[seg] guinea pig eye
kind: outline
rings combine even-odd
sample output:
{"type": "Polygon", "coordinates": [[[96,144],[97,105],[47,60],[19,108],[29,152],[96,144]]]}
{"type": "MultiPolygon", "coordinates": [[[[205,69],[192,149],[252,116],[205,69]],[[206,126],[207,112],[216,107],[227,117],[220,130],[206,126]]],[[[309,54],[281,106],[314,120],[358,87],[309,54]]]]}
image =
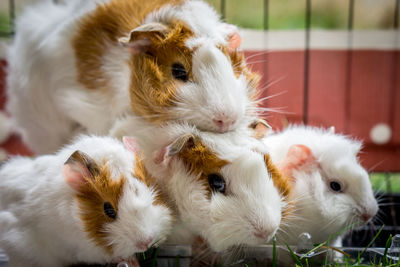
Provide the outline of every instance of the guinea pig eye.
{"type": "Polygon", "coordinates": [[[224,195],[225,191],[225,188],[226,186],[224,178],[221,175],[217,174],[209,174],[208,177],[208,181],[210,186],[213,191],[223,193],[224,195]]]}
{"type": "Polygon", "coordinates": [[[105,202],[104,205],[104,213],[110,218],[115,219],[117,215],[115,210],[113,206],[109,202],[105,202]]]}
{"type": "Polygon", "coordinates": [[[335,192],[340,192],[342,191],[342,187],[341,184],[335,181],[331,181],[330,184],[330,188],[335,192]]]}
{"type": "Polygon", "coordinates": [[[188,77],[187,72],[185,68],[182,64],[178,63],[174,63],[171,68],[172,73],[173,77],[179,80],[186,81],[188,80],[188,77]]]}

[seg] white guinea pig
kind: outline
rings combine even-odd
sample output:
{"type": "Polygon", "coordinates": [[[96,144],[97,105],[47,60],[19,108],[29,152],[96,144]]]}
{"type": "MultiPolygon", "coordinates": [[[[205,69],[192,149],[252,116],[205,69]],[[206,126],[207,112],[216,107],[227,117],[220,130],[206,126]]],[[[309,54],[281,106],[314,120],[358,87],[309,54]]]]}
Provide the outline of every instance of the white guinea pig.
{"type": "Polygon", "coordinates": [[[199,235],[213,251],[222,251],[233,245],[243,244],[252,245],[257,245],[265,243],[272,238],[279,226],[285,205],[281,195],[275,187],[266,167],[263,154],[254,151],[255,147],[263,146],[258,140],[233,132],[221,134],[208,132],[201,132],[193,127],[186,125],[171,124],[151,131],[145,131],[138,140],[142,141],[148,138],[148,144],[143,152],[146,158],[145,163],[148,170],[156,179],[174,207],[178,218],[177,225],[168,239],[168,243],[192,243],[194,237],[199,235]],[[186,236],[182,234],[182,228],[187,230],[186,236]]]}
{"type": "Polygon", "coordinates": [[[365,224],[378,212],[378,205],[373,193],[367,171],[358,163],[357,156],[361,148],[361,143],[339,134],[335,134],[333,130],[302,126],[291,126],[284,130],[267,136],[262,140],[269,149],[271,158],[281,171],[290,178],[293,184],[289,199],[294,206],[278,235],[276,240],[290,244],[296,245],[298,236],[304,232],[310,233],[314,243],[326,242],[329,237],[345,229],[345,227],[353,224],[365,224]]]}
{"type": "Polygon", "coordinates": [[[134,125],[137,117],[145,118],[151,126],[168,121],[185,121],[203,130],[218,132],[230,131],[248,125],[256,110],[255,106],[257,75],[250,72],[245,63],[243,53],[237,49],[241,43],[235,26],[221,22],[216,12],[204,1],[184,0],[158,0],[152,1],[130,0],[95,0],[89,1],[71,0],[58,5],[49,0],[27,8],[16,21],[16,36],[9,53],[8,108],[24,140],[35,153],[53,152],[77,133],[108,134],[120,137],[131,133],[124,131],[129,126],[134,125]]]}
{"type": "Polygon", "coordinates": [[[10,266],[38,266],[42,267],[67,266],[77,263],[102,263],[113,262],[123,259],[134,260],[134,254],[146,250],[154,243],[163,241],[170,230],[172,223],[171,212],[162,201],[155,190],[148,186],[148,178],[143,170],[143,164],[139,161],[135,161],[135,155],[123,147],[122,143],[109,137],[83,136],[53,155],[45,155],[33,159],[26,157],[17,157],[10,160],[0,168],[0,247],[5,249],[10,258],[10,266]]]}

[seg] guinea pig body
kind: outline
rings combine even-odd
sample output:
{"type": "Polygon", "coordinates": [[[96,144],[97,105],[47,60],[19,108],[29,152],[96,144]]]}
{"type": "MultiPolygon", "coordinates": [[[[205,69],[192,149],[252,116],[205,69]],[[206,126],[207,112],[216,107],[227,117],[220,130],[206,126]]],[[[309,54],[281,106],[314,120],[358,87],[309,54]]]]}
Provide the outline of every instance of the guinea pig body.
{"type": "Polygon", "coordinates": [[[285,130],[266,136],[263,141],[269,149],[271,158],[281,171],[290,178],[293,184],[289,200],[294,206],[283,227],[283,231],[278,234],[277,238],[278,242],[285,242],[292,245],[296,245],[298,236],[304,232],[310,233],[314,243],[320,243],[328,240],[330,236],[337,234],[347,226],[367,223],[378,212],[378,205],[373,193],[367,171],[358,163],[357,156],[361,148],[361,143],[339,134],[335,134],[332,130],[302,126],[290,126],[285,130]]]}
{"type": "Polygon", "coordinates": [[[129,1],[125,0],[83,1],[71,0],[62,5],[47,1],[27,9],[17,20],[15,40],[9,51],[8,108],[26,143],[37,153],[52,152],[78,133],[109,134],[120,137],[130,133],[125,130],[134,124],[137,117],[145,118],[150,126],[169,121],[185,121],[201,129],[217,132],[224,132],[247,126],[255,110],[257,76],[249,71],[244,62],[243,54],[238,49],[236,27],[221,22],[215,11],[206,2],[186,0],[129,1]]]}
{"type": "Polygon", "coordinates": [[[10,257],[10,266],[67,266],[78,263],[104,263],[134,258],[134,253],[146,250],[153,243],[163,240],[168,233],[172,222],[170,210],[161,203],[157,203],[156,191],[146,185],[146,177],[132,173],[137,167],[134,154],[126,150],[119,141],[108,137],[88,137],[82,136],[74,143],[64,148],[54,155],[45,155],[32,159],[25,157],[17,157],[10,160],[0,168],[0,245],[10,257]]]}
{"type": "Polygon", "coordinates": [[[144,146],[147,150],[143,151],[146,158],[145,164],[149,170],[160,184],[168,198],[175,208],[178,220],[167,242],[172,243],[192,243],[196,236],[200,236],[213,251],[222,251],[231,246],[240,244],[257,245],[268,242],[278,229],[285,204],[281,196],[275,187],[265,165],[263,154],[252,149],[263,145],[259,141],[233,132],[219,134],[208,132],[201,132],[191,126],[180,124],[171,124],[150,132],[142,132],[143,136],[137,139],[142,142],[147,138],[148,144],[144,146]]]}

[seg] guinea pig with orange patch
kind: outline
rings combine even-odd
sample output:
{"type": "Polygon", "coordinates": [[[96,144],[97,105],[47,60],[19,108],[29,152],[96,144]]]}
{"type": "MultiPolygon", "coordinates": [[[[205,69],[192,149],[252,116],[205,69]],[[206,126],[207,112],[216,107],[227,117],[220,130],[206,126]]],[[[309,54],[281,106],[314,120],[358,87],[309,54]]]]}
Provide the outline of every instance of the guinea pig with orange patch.
{"type": "Polygon", "coordinates": [[[81,136],[72,144],[65,147],[56,154],[40,156],[34,159],[26,157],[16,157],[11,159],[0,168],[0,246],[10,256],[10,266],[37,266],[43,267],[66,266],[79,263],[106,263],[124,260],[135,262],[135,253],[144,251],[154,244],[162,242],[170,231],[173,219],[171,211],[166,205],[156,189],[151,183],[152,179],[144,169],[142,162],[136,160],[135,154],[128,150],[117,140],[109,137],[81,136]]]}
{"type": "Polygon", "coordinates": [[[234,245],[259,245],[268,242],[276,232],[281,222],[282,213],[286,207],[283,197],[274,184],[265,162],[264,155],[255,151],[255,148],[262,146],[261,142],[235,131],[224,133],[203,132],[188,124],[168,124],[149,132],[143,132],[139,138],[132,140],[139,142],[139,147],[143,147],[144,162],[148,171],[152,174],[177,215],[177,220],[167,242],[177,244],[193,244],[199,235],[213,251],[220,252],[234,245]],[[146,146],[142,146],[140,142],[146,142],[146,146]]]}
{"type": "Polygon", "coordinates": [[[184,121],[201,129],[214,132],[226,132],[247,126],[256,114],[256,86],[260,77],[246,67],[243,52],[239,50],[240,40],[236,27],[222,22],[216,12],[206,2],[190,0],[94,0],[90,1],[70,0],[60,5],[47,0],[26,9],[16,21],[16,34],[8,56],[9,65],[8,88],[8,108],[23,139],[35,153],[53,152],[77,133],[108,134],[118,137],[133,134],[129,131],[136,128],[136,118],[144,118],[150,126],[173,121],[184,121]]]}
{"type": "Polygon", "coordinates": [[[333,128],[327,129],[298,125],[292,125],[282,131],[266,135],[262,141],[269,148],[271,160],[285,176],[289,178],[288,182],[292,184],[288,200],[294,206],[277,237],[277,242],[297,245],[299,235],[304,232],[311,234],[313,243],[321,243],[331,238],[331,245],[341,246],[341,239],[337,237],[341,231],[345,231],[347,227],[352,227],[369,223],[379,210],[371,185],[367,171],[360,164],[357,156],[360,152],[362,143],[341,134],[335,133],[333,128]]]}

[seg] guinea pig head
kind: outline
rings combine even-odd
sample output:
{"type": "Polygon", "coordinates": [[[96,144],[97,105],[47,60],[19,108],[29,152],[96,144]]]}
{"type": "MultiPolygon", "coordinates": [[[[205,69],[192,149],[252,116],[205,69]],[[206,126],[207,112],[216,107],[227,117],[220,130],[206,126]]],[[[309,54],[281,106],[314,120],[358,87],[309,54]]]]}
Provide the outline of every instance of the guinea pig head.
{"type": "Polygon", "coordinates": [[[167,121],[185,121],[203,130],[218,132],[226,132],[248,124],[255,113],[256,86],[259,80],[258,76],[250,71],[245,64],[243,53],[237,49],[240,44],[240,36],[234,31],[226,36],[227,43],[217,43],[211,39],[197,34],[182,21],[175,21],[168,24],[156,22],[144,24],[132,30],[129,35],[120,39],[120,41],[132,55],[130,63],[131,69],[131,86],[130,90],[131,102],[131,107],[135,113],[154,123],[159,123],[167,121]]]}
{"type": "Polygon", "coordinates": [[[294,189],[297,195],[303,195],[298,199],[298,204],[303,206],[312,213],[316,214],[319,218],[324,229],[329,228],[332,234],[344,229],[347,225],[367,223],[374,217],[378,210],[378,205],[373,193],[367,171],[357,162],[357,154],[360,150],[361,144],[351,140],[342,140],[342,142],[335,143],[319,155],[314,155],[310,148],[301,144],[291,146],[284,161],[279,164],[281,170],[294,179],[294,189]]]}
{"type": "Polygon", "coordinates": [[[263,157],[260,153],[232,144],[216,145],[204,138],[190,134],[181,135],[171,144],[161,150],[155,159],[158,163],[159,167],[169,169],[169,178],[168,187],[171,195],[175,201],[180,219],[185,223],[192,232],[199,235],[208,242],[211,249],[215,251],[221,251],[231,246],[240,244],[257,245],[268,242],[278,229],[281,218],[281,212],[284,205],[278,192],[268,174],[263,157]],[[230,158],[220,155],[230,154],[230,158]],[[218,153],[225,149],[227,153],[218,153]]]}
{"type": "Polygon", "coordinates": [[[102,248],[113,258],[130,258],[134,253],[147,250],[152,244],[164,240],[171,227],[171,215],[169,209],[156,198],[156,192],[146,185],[146,172],[138,172],[135,177],[130,173],[121,173],[116,177],[112,176],[119,172],[104,160],[102,164],[97,163],[88,155],[80,151],[75,151],[64,164],[63,171],[63,176],[66,182],[73,190],[78,204],[79,216],[82,222],[82,226],[87,235],[97,246],[102,248]]]}

